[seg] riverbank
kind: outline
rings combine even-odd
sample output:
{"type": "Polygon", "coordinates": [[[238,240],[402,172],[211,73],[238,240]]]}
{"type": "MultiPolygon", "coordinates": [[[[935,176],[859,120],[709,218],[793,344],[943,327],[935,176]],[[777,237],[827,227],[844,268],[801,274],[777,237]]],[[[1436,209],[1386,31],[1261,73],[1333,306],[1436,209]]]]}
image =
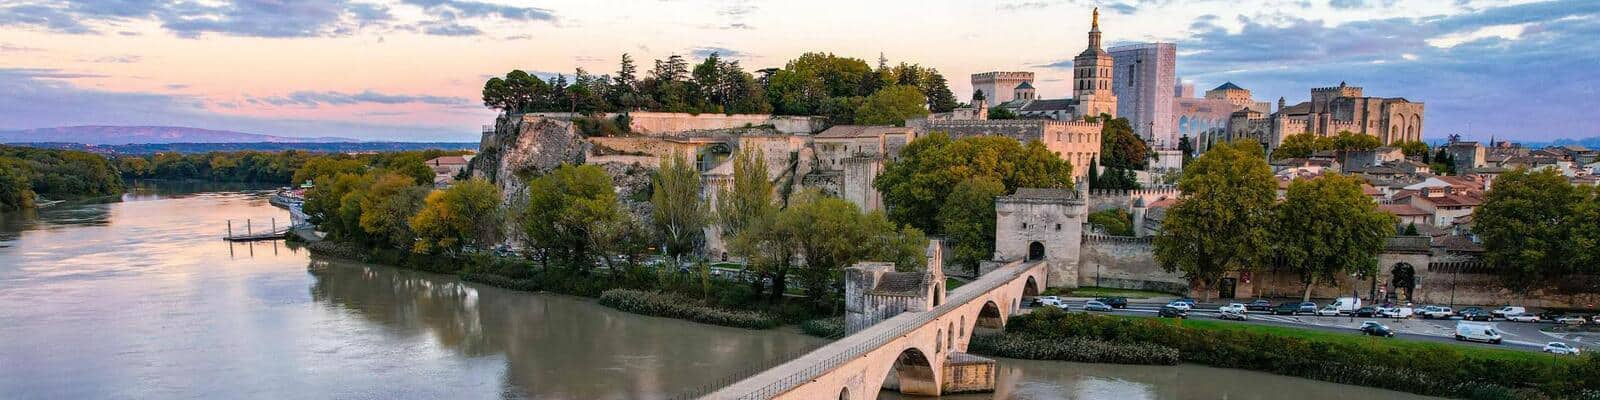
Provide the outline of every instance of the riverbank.
{"type": "Polygon", "coordinates": [[[371,263],[457,276],[462,280],[519,291],[557,293],[598,299],[600,304],[630,313],[679,319],[715,325],[760,330],[808,321],[823,316],[805,305],[787,302],[776,305],[765,304],[745,283],[715,280],[695,272],[664,273],[639,266],[625,267],[605,273],[556,267],[539,267],[531,261],[484,255],[457,257],[420,254],[392,249],[378,249],[351,243],[320,239],[313,235],[299,234],[297,238],[314,254],[371,263]]]}
{"type": "Polygon", "coordinates": [[[1180,362],[1209,366],[1252,370],[1337,383],[1359,385],[1433,396],[1479,399],[1524,399],[1551,398],[1600,399],[1600,357],[1572,358],[1533,353],[1398,340],[1288,328],[1247,326],[1206,321],[1171,320],[1067,313],[1049,308],[1014,317],[1000,337],[973,341],[972,352],[1003,357],[1164,365],[1168,361],[1161,357],[1134,357],[1144,353],[1161,353],[1161,348],[1175,349],[1180,362]],[[1061,342],[1085,340],[1098,343],[1094,346],[1066,347],[1053,345],[1061,342]]]}

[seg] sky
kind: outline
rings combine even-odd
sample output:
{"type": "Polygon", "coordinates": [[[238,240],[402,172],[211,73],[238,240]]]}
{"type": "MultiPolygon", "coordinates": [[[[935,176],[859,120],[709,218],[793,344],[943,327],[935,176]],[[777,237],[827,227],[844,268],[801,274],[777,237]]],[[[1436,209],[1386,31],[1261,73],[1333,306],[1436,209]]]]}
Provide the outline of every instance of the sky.
{"type": "Polygon", "coordinates": [[[936,68],[947,77],[959,99],[968,100],[972,72],[1034,71],[1040,97],[1070,97],[1070,58],[1084,49],[1092,8],[1099,7],[1106,46],[1156,41],[1178,44],[1177,73],[1200,92],[1229,81],[1252,90],[1258,101],[1308,101],[1309,89],[1347,83],[1364,87],[1368,96],[1401,97],[1426,103],[1425,139],[1460,133],[1469,139],[1506,138],[1533,141],[1600,135],[1600,1],[1442,0],[1042,0],[926,1],[478,0],[105,0],[59,1],[9,0],[0,3],[0,130],[79,125],[172,125],[290,136],[340,136],[364,139],[476,141],[481,125],[492,123],[494,112],[480,105],[482,81],[516,68],[546,75],[582,68],[593,73],[614,73],[620,55],[627,52],[647,68],[651,60],[679,53],[696,60],[714,51],[739,60],[749,71],[776,66],[811,50],[876,61],[878,57],[936,68]]]}

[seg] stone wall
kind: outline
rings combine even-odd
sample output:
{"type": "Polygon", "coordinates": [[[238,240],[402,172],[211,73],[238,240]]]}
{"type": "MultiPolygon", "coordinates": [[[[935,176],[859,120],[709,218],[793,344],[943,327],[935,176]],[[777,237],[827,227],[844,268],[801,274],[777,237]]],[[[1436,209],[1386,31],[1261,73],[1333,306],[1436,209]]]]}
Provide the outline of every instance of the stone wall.
{"type": "Polygon", "coordinates": [[[1172,293],[1188,293],[1189,284],[1180,273],[1164,271],[1154,257],[1151,237],[1142,238],[1085,234],[1080,252],[1078,284],[1082,286],[1093,286],[1158,291],[1172,293]]]}
{"type": "Polygon", "coordinates": [[[634,112],[628,114],[631,118],[630,131],[646,135],[669,134],[691,131],[729,129],[750,126],[770,125],[779,132],[789,134],[809,134],[821,131],[827,125],[822,117],[798,116],[777,116],[766,114],[740,114],[730,115],[710,113],[699,114],[650,112],[634,112]]]}
{"type": "Polygon", "coordinates": [[[1132,206],[1134,199],[1143,199],[1147,205],[1165,199],[1176,199],[1182,194],[1175,186],[1160,186],[1141,189],[1130,190],[1110,189],[1092,189],[1087,191],[1085,197],[1089,212],[1094,212],[1119,208],[1127,209],[1132,206]]]}

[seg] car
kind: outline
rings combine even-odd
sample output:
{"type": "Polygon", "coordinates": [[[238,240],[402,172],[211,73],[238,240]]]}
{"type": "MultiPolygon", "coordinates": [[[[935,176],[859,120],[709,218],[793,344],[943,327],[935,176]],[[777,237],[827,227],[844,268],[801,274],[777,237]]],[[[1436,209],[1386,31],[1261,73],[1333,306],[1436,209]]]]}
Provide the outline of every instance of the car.
{"type": "Polygon", "coordinates": [[[1248,312],[1249,311],[1270,311],[1274,308],[1271,302],[1265,299],[1257,299],[1245,305],[1248,312]]]}
{"type": "Polygon", "coordinates": [[[1194,298],[1188,297],[1184,297],[1176,300],[1174,301],[1178,302],[1181,302],[1186,303],[1191,306],[1191,308],[1197,304],[1197,302],[1194,298]]]}
{"type": "Polygon", "coordinates": [[[1357,329],[1367,336],[1389,337],[1394,337],[1397,333],[1390,328],[1375,321],[1366,321],[1357,329]]]}
{"type": "Polygon", "coordinates": [[[1562,311],[1551,310],[1547,310],[1538,314],[1541,320],[1546,320],[1548,321],[1557,319],[1561,317],[1566,316],[1566,313],[1562,311]]]}
{"type": "Polygon", "coordinates": [[[1586,319],[1580,316],[1567,315],[1559,317],[1554,320],[1555,323],[1569,325],[1582,325],[1588,322],[1586,319]]]}
{"type": "Polygon", "coordinates": [[[1591,316],[1591,323],[1596,324],[1600,324],[1600,314],[1596,314],[1596,315],[1591,316]]]}
{"type": "Polygon", "coordinates": [[[1425,319],[1448,319],[1454,315],[1453,310],[1449,307],[1433,305],[1421,307],[1418,313],[1425,319]]]}
{"type": "Polygon", "coordinates": [[[1508,321],[1519,322],[1539,322],[1540,318],[1536,315],[1525,313],[1509,315],[1505,317],[1508,321]]]}
{"type": "Polygon", "coordinates": [[[1365,306],[1367,307],[1362,307],[1352,312],[1352,315],[1356,317],[1374,317],[1376,314],[1376,308],[1371,306],[1365,306]]]}
{"type": "Polygon", "coordinates": [[[1090,300],[1085,303],[1084,310],[1087,311],[1103,311],[1108,312],[1114,310],[1111,306],[1103,302],[1096,300],[1090,300]]]}
{"type": "Polygon", "coordinates": [[[1182,310],[1186,312],[1189,311],[1193,308],[1193,304],[1185,302],[1180,300],[1171,302],[1163,307],[1168,307],[1177,308],[1182,310]]]}
{"type": "Polygon", "coordinates": [[[1581,350],[1575,346],[1571,346],[1561,342],[1550,342],[1543,347],[1542,351],[1548,353],[1563,355],[1580,355],[1581,350]]]}
{"type": "Polygon", "coordinates": [[[1514,314],[1519,314],[1527,312],[1524,307],[1507,305],[1499,309],[1494,310],[1489,313],[1493,316],[1500,318],[1504,318],[1505,315],[1514,314]]]}
{"type": "Polygon", "coordinates": [[[1221,311],[1217,314],[1217,318],[1221,319],[1230,320],[1234,320],[1243,321],[1247,320],[1246,314],[1242,311],[1237,311],[1230,309],[1221,311]]]}
{"type": "Polygon", "coordinates": [[[1409,318],[1414,315],[1414,308],[1400,306],[1402,307],[1382,307],[1378,308],[1377,317],[1395,318],[1409,318]]]}
{"type": "Polygon", "coordinates": [[[1056,296],[1039,296],[1041,297],[1036,297],[1033,303],[1038,306],[1050,306],[1065,309],[1069,308],[1067,304],[1060,298],[1056,296]]]}
{"type": "Polygon", "coordinates": [[[1455,339],[1459,341],[1479,341],[1494,344],[1500,344],[1502,340],[1502,336],[1492,324],[1483,324],[1462,322],[1457,324],[1456,328],[1455,339]]]}
{"type": "Polygon", "coordinates": [[[1330,304],[1338,313],[1350,313],[1361,307],[1361,300],[1357,297],[1340,297],[1330,304]]]}
{"type": "Polygon", "coordinates": [[[1125,297],[1103,297],[1101,298],[1095,299],[1113,308],[1118,309],[1123,309],[1127,307],[1128,303],[1128,299],[1125,297]]]}
{"type": "Polygon", "coordinates": [[[1289,302],[1278,304],[1272,311],[1272,315],[1294,315],[1298,314],[1301,308],[1299,303],[1289,302]]]}
{"type": "Polygon", "coordinates": [[[1339,309],[1334,305],[1330,304],[1316,311],[1316,315],[1323,316],[1336,316],[1340,315],[1339,309]]]}
{"type": "Polygon", "coordinates": [[[1480,310],[1463,310],[1459,314],[1464,321],[1482,321],[1486,322],[1492,320],[1492,316],[1488,313],[1480,310]]]}
{"type": "Polygon", "coordinates": [[[1231,303],[1224,306],[1219,307],[1218,310],[1220,312],[1231,312],[1244,313],[1246,310],[1246,306],[1241,303],[1231,303]]]}
{"type": "Polygon", "coordinates": [[[1318,309],[1317,305],[1313,302],[1301,302],[1298,307],[1297,314],[1303,313],[1306,314],[1315,314],[1318,309]]]}
{"type": "Polygon", "coordinates": [[[1189,313],[1187,309],[1182,309],[1170,306],[1163,306],[1158,312],[1158,317],[1169,318],[1177,318],[1186,319],[1189,313]]]}

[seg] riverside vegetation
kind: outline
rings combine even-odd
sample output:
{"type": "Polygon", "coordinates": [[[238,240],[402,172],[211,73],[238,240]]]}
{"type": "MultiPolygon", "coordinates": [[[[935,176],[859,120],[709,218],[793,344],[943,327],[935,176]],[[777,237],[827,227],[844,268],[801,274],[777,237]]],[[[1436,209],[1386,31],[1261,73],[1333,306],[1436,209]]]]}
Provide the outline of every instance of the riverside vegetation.
{"type": "Polygon", "coordinates": [[[1169,365],[1180,361],[1216,367],[1245,369],[1299,377],[1430,395],[1478,399],[1504,399],[1555,398],[1600,399],[1600,358],[1592,354],[1579,358],[1559,357],[1536,353],[1367,337],[1351,334],[1207,321],[1172,320],[1069,313],[1052,308],[1043,308],[1011,318],[1004,334],[973,338],[972,352],[1005,357],[1092,362],[1169,365]]]}

